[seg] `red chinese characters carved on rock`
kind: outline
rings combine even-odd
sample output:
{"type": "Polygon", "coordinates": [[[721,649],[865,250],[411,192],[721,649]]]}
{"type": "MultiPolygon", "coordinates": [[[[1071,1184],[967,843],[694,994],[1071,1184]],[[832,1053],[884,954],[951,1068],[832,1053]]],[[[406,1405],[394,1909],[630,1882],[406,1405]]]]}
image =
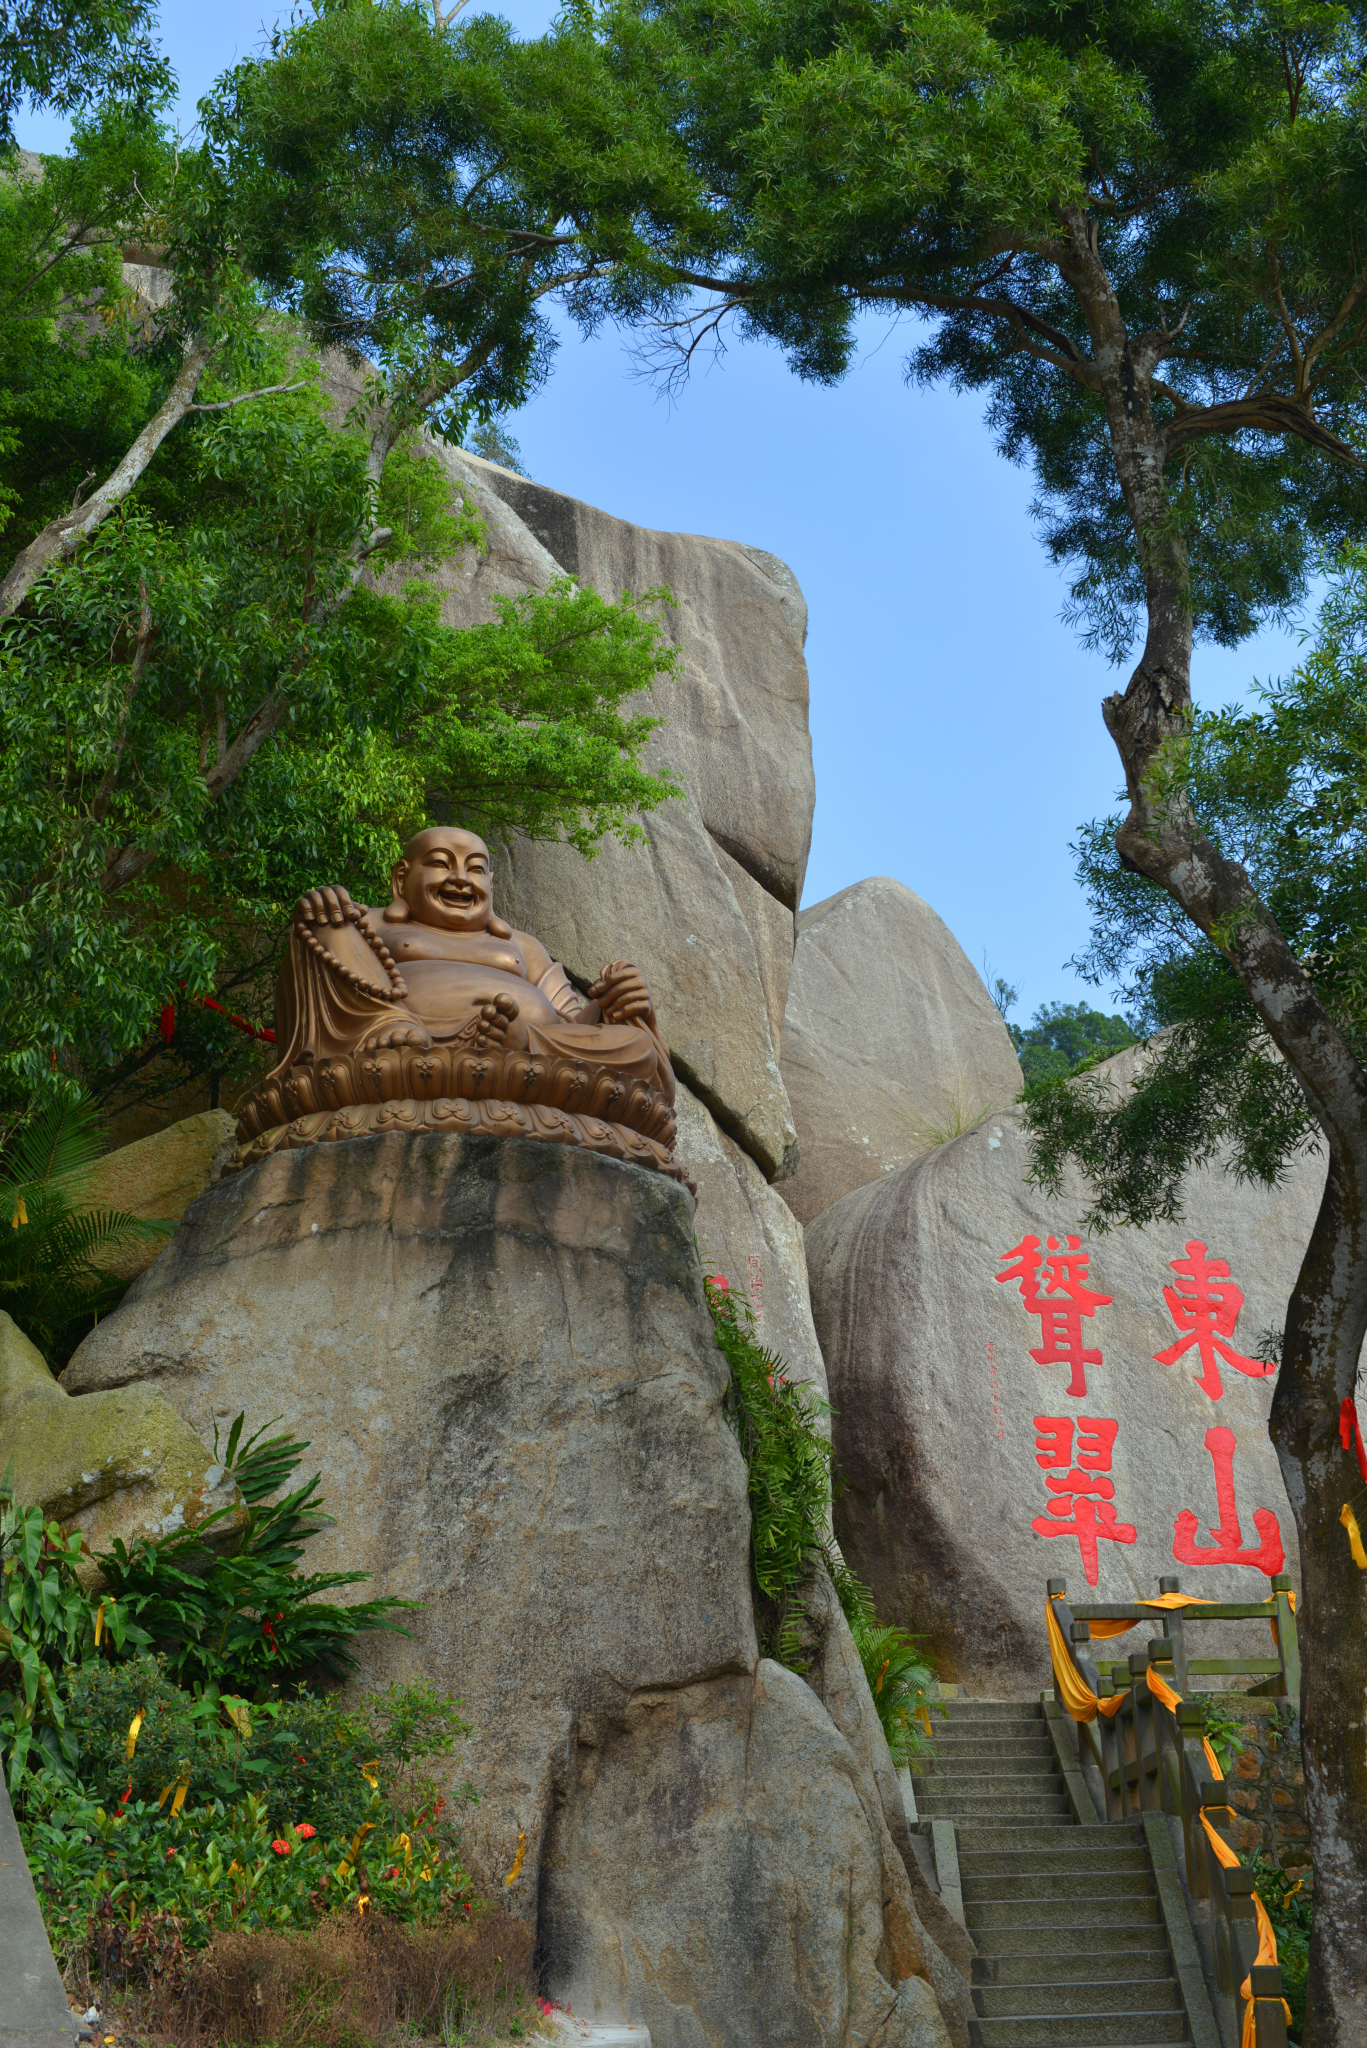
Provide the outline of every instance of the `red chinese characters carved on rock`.
{"type": "Polygon", "coordinates": [[[1119,1523],[1113,1503],[1115,1488],[1109,1475],[1118,1422],[1112,1419],[1076,1417],[1076,1464],[1073,1451],[1074,1417],[1035,1416],[1036,1463],[1046,1471],[1046,1485],[1054,1496],[1044,1514],[1033,1519],[1031,1528],[1042,1537],[1076,1536],[1087,1584],[1097,1585],[1100,1540],[1133,1545],[1138,1534],[1133,1526],[1119,1523]]]}
{"type": "Polygon", "coordinates": [[[1276,1363],[1243,1356],[1230,1343],[1245,1298],[1240,1288],[1231,1280],[1228,1262],[1208,1257],[1206,1244],[1194,1239],[1186,1244],[1186,1258],[1171,1261],[1171,1268],[1178,1277],[1176,1286],[1164,1287],[1164,1297],[1177,1328],[1184,1333],[1173,1345],[1153,1356],[1159,1364],[1174,1365],[1195,1346],[1203,1369],[1195,1380],[1211,1400],[1221,1399],[1224,1391],[1215,1354],[1230,1367],[1250,1377],[1265,1377],[1277,1371],[1276,1363]]]}
{"type": "Polygon", "coordinates": [[[1284,1551],[1276,1514],[1267,1508],[1254,1509],[1253,1520],[1260,1539],[1256,1547],[1245,1549],[1235,1501],[1233,1466],[1236,1443],[1233,1431],[1218,1425],[1206,1430],[1205,1443],[1214,1467],[1219,1523],[1209,1532],[1214,1540],[1213,1546],[1199,1545],[1195,1540],[1199,1524],[1195,1512],[1181,1511],[1174,1526],[1173,1558],[1189,1566],[1236,1565],[1252,1566],[1270,1577],[1283,1569],[1284,1551]]]}
{"type": "Polygon", "coordinates": [[[1029,1234],[1002,1258],[1019,1262],[994,1276],[998,1282],[1018,1281],[1024,1308],[1041,1319],[1041,1345],[1029,1353],[1041,1367],[1062,1362],[1070,1368],[1067,1396],[1086,1398],[1085,1366],[1102,1364],[1102,1351],[1083,1347],[1082,1318],[1093,1316],[1098,1307],[1110,1304],[1112,1298],[1088,1289],[1084,1282],[1089,1260],[1077,1236],[1067,1235],[1063,1248],[1053,1235],[1047,1241],[1049,1256],[1042,1259],[1039,1238],[1029,1234]],[[1046,1273],[1042,1289],[1039,1278],[1041,1265],[1046,1273]]]}

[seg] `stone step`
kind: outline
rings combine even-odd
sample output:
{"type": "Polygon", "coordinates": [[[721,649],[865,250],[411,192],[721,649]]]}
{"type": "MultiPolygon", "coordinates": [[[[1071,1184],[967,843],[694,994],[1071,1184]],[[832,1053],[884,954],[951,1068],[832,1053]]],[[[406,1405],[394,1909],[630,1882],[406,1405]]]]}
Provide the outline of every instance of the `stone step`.
{"type": "Polygon", "coordinates": [[[962,1794],[947,1794],[938,1790],[917,1793],[918,1815],[928,1818],[948,1817],[971,1823],[987,1824],[1013,1814],[1028,1820],[1044,1820],[1051,1816],[1065,1817],[1069,1810],[1066,1794],[1047,1792],[1034,1793],[1016,1792],[987,1797],[967,1797],[962,1794]]]}
{"type": "MultiPolygon", "coordinates": [[[[1089,1935],[1089,1946],[1071,1954],[1055,1948],[1049,1954],[1029,1953],[977,1954],[972,1963],[973,1985],[1050,1985],[1074,1982],[1085,1983],[1169,1978],[1173,1966],[1166,1946],[1117,1950],[1113,1948],[1097,1949],[1095,1930],[1081,1930],[1089,1935]]],[[[1150,1943],[1155,1939],[1152,1927],[1144,1931],[1150,1943]]],[[[1113,1931],[1107,1931],[1106,1941],[1109,1945],[1113,1931]]]]}
{"type": "Polygon", "coordinates": [[[1054,2013],[1047,2015],[974,2020],[968,2024],[972,2048],[1058,2048],[1058,2044],[1090,2048],[1161,2048],[1161,2044],[1182,2043],[1189,2040],[1185,2011],[1151,2013],[1143,2010],[1095,2014],[1054,2013]]]}
{"type": "Polygon", "coordinates": [[[969,1732],[937,1727],[932,1734],[933,1752],[959,1754],[998,1753],[1005,1743],[1014,1754],[1052,1755],[1052,1744],[1047,1731],[1012,1732],[1004,1736],[989,1733],[969,1732]]]}
{"type": "Polygon", "coordinates": [[[1045,1849],[1033,1846],[1023,1848],[982,1850],[965,1848],[961,1841],[957,1853],[962,1876],[1023,1875],[1032,1872],[1038,1873],[1148,1871],[1150,1866],[1147,1848],[1143,1844],[1076,1850],[1062,1847],[1045,1849]]]}
{"type": "Polygon", "coordinates": [[[1156,1913],[1146,1922],[1095,1924],[1060,1924],[1041,1929],[1012,1923],[986,1925],[980,1917],[974,1920],[972,1931],[980,1962],[1028,1962],[1046,1975],[1055,1961],[1081,1959],[1091,1971],[1103,1955],[1113,1967],[1119,1954],[1124,1954],[1124,1968],[1128,1971],[1131,1951],[1150,1952],[1165,1938],[1156,1913]]]}
{"type": "Polygon", "coordinates": [[[1017,1770],[999,1760],[990,1766],[985,1760],[977,1769],[964,1769],[957,1762],[953,1767],[928,1773],[921,1782],[927,1791],[942,1795],[961,1789],[969,1796],[981,1798],[986,1790],[998,1787],[1007,1791],[1053,1791],[1062,1789],[1062,1776],[1055,1770],[1017,1770]]]}
{"type": "Polygon", "coordinates": [[[1082,1854],[1143,1845],[1145,1840],[1142,1826],[1134,1824],[1079,1826],[1070,1824],[1036,1827],[1021,1826],[987,1827],[970,1824],[958,1829],[957,1839],[960,1855],[999,1849],[1017,1852],[1032,1848],[1050,1851],[1075,1848],[1082,1854]]]}
{"type": "Polygon", "coordinates": [[[1043,1708],[1037,1703],[951,1700],[936,1703],[935,1719],[940,1719],[938,1708],[943,1706],[948,1708],[947,1720],[950,1725],[986,1721],[1002,1725],[1044,1724],[1043,1708]]]}
{"type": "Polygon", "coordinates": [[[1057,1776],[1057,1768],[1051,1755],[1021,1756],[1011,1749],[996,1745],[982,1751],[969,1754],[955,1750],[935,1759],[918,1759],[913,1774],[928,1781],[943,1777],[1022,1776],[1057,1776]]]}
{"type": "MultiPolygon", "coordinates": [[[[1041,1933],[1039,1947],[1047,1947],[1043,1932],[1061,1927],[1094,1928],[1159,1924],[1159,1909],[1156,1891],[1137,1897],[1101,1898],[1011,1899],[965,1903],[965,1919],[976,1940],[976,1929],[1036,1929],[1041,1933]]],[[[1035,1947],[1034,1941],[1017,1945],[1035,1947]]]]}
{"type": "Polygon", "coordinates": [[[1017,1984],[976,1987],[971,1995],[981,2017],[996,2018],[1062,2014],[1110,2014],[1120,2012],[1181,2012],[1182,2006],[1178,1984],[1173,1977],[1132,1980],[1110,1977],[1104,1980],[1081,1981],[1024,1986],[1017,1984]]]}
{"type": "Polygon", "coordinates": [[[1027,1898],[1044,1901],[1093,1898],[1110,1900],[1143,1897],[1154,1891],[1153,1877],[1147,1868],[1113,1872],[1090,1869],[1066,1869],[1043,1872],[1030,1870],[1017,1872],[969,1876],[960,1869],[963,1904],[1027,1898]]]}

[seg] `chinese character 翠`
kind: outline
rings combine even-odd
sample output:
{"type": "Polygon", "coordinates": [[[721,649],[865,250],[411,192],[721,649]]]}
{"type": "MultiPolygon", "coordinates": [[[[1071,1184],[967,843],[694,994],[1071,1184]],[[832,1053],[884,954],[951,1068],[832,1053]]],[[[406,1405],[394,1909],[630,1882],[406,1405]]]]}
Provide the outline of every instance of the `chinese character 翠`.
{"type": "Polygon", "coordinates": [[[1028,1235],[1002,1258],[1020,1262],[995,1276],[998,1282],[1018,1281],[1026,1311],[1041,1318],[1041,1345],[1029,1354],[1040,1366],[1063,1362],[1071,1369],[1066,1395],[1085,1398],[1087,1391],[1084,1366],[1102,1364],[1101,1350],[1082,1347],[1081,1319],[1094,1315],[1097,1307],[1110,1304],[1112,1298],[1090,1291],[1083,1282],[1089,1261],[1078,1237],[1066,1236],[1066,1249],[1060,1249],[1059,1240],[1052,1236],[1047,1240],[1050,1256],[1041,1260],[1038,1237],[1028,1235]],[[1046,1276],[1042,1293],[1038,1276],[1043,1263],[1046,1276]]]}
{"type": "Polygon", "coordinates": [[[1197,1239],[1186,1243],[1186,1258],[1169,1262],[1179,1282],[1162,1290],[1174,1323],[1183,1334],[1173,1345],[1155,1355],[1155,1361],[1167,1365],[1175,1364],[1195,1345],[1203,1368],[1195,1383],[1213,1400],[1222,1399],[1223,1389],[1215,1354],[1239,1372],[1252,1377],[1268,1376],[1276,1371],[1276,1363],[1245,1357],[1228,1344],[1245,1301],[1242,1291],[1230,1278],[1227,1261],[1207,1258],[1207,1246],[1197,1239]]]}
{"type": "Polygon", "coordinates": [[[1095,1587],[1098,1579],[1098,1543],[1103,1540],[1132,1544],[1137,1540],[1134,1526],[1118,1523],[1114,1506],[1114,1482],[1108,1477],[1118,1424],[1117,1420],[1076,1417],[1077,1442],[1076,1459],[1073,1463],[1074,1417],[1035,1416],[1037,1464],[1046,1470],[1046,1486],[1054,1495],[1044,1514],[1033,1519],[1032,1529],[1043,1537],[1076,1536],[1087,1583],[1095,1587]]]}

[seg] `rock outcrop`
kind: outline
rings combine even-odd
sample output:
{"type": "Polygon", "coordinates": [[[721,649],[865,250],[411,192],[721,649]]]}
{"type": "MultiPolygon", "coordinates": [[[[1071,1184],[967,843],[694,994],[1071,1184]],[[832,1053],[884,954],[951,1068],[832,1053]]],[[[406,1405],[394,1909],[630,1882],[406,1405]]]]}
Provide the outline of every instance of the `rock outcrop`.
{"type": "Polygon", "coordinates": [[[389,1135],[279,1155],[213,1188],[192,1208],[171,1246],[76,1353],[63,1383],[82,1397],[150,1381],[200,1430],[242,1408],[308,1439],[338,1524],[314,1545],[314,1565],[372,1572],[374,1589],[423,1601],[411,1638],[371,1642],[367,1682],[420,1671],[458,1696],[476,1732],[460,1767],[481,1793],[468,1846],[492,1890],[538,1929],[548,1983],[584,2014],[648,2024],[657,2048],[738,2048],[758,2040],[945,2048],[932,1952],[870,1775],[807,1685],[758,1657],[750,1597],[745,1467],[720,1410],[726,1375],[704,1306],[690,1197],[674,1183],[583,1151],[509,1141],[389,1135]]]}
{"type": "Polygon", "coordinates": [[[798,1136],[800,1165],[783,1184],[783,1197],[805,1224],[846,1194],[900,1168],[990,1111],[1010,1108],[1022,1086],[1020,1067],[1003,1023],[980,978],[952,934],[928,904],[898,881],[873,877],[801,913],[783,1031],[781,1067],[798,1136]]]}
{"type": "MultiPolygon", "coordinates": [[[[1266,1428],[1274,1379],[1256,1370],[1279,1328],[1318,1204],[1324,1163],[1307,1156],[1275,1192],[1238,1184],[1215,1169],[1193,1174],[1185,1190],[1186,1222],[1082,1238],[1086,1189],[1075,1179],[1057,1201],[1026,1184],[1027,1151],[1016,1113],[1008,1113],[838,1201],[806,1229],[815,1322],[830,1378],[835,1449],[849,1487],[836,1506],[836,1530],[848,1563],[872,1587],[880,1614],[926,1634],[943,1676],[1000,1697],[1045,1682],[1044,1581],[1062,1576],[1079,1598],[1151,1598],[1165,1573],[1207,1599],[1264,1599],[1271,1571],[1297,1569],[1294,1525],[1266,1428]]],[[[1226,1635],[1213,1654],[1269,1654],[1264,1630],[1242,1650],[1226,1635]]],[[[1133,1053],[1109,1063],[1123,1081],[1133,1053]]]]}
{"type": "Polygon", "coordinates": [[[660,622],[683,656],[679,674],[658,681],[647,708],[666,722],[646,751],[650,767],[669,770],[689,794],[643,819],[644,845],[608,840],[591,864],[567,847],[517,839],[497,866],[498,905],[514,924],[534,931],[585,987],[607,959],[625,952],[645,970],[678,1073],[771,1181],[791,1167],[795,1134],[777,1063],[798,905],[810,842],[814,786],[807,718],[806,605],[792,572],[773,555],[734,542],[643,529],[442,443],[432,450],[486,519],[488,552],[467,552],[433,572],[448,624],[473,625],[494,617],[493,598],[541,588],[566,573],[610,600],[664,586],[677,601],[660,622]]]}
{"type": "MultiPolygon", "coordinates": [[[[219,1174],[237,1142],[234,1118],[223,1110],[211,1110],[191,1116],[101,1156],[82,1187],[82,1201],[85,1206],[123,1211],[152,1221],[179,1222],[188,1207],[219,1174]]],[[[147,1268],[164,1248],[165,1237],[129,1238],[100,1255],[103,1268],[128,1281],[147,1268]]]]}
{"type": "Polygon", "coordinates": [[[77,1401],[54,1379],[43,1357],[6,1314],[0,1311],[0,1475],[12,1466],[15,1499],[24,1506],[40,1506],[46,1518],[83,1533],[93,1549],[109,1549],[116,1537],[128,1542],[195,1526],[223,1507],[242,1511],[218,1526],[220,1541],[232,1542],[246,1513],[237,1486],[225,1480],[222,1467],[158,1389],[149,1385],[128,1385],[77,1401]]]}
{"type": "Polygon", "coordinates": [[[696,1184],[698,1195],[695,1232],[705,1274],[725,1277],[730,1288],[744,1290],[755,1316],[759,1340],[783,1359],[790,1379],[809,1382],[824,1400],[828,1393],[824,1364],[812,1320],[803,1232],[778,1190],[768,1185],[754,1161],[720,1129],[702,1102],[681,1086],[674,1106],[678,1128],[676,1154],[696,1184]]]}

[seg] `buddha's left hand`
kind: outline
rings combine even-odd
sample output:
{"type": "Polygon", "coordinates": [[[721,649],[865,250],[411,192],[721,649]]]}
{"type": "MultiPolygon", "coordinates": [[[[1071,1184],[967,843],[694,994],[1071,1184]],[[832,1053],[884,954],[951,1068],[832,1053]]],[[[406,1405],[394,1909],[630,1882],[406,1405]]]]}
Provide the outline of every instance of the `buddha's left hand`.
{"type": "Polygon", "coordinates": [[[608,964],[588,991],[589,999],[598,1001],[604,1021],[611,1024],[626,1024],[648,1022],[653,1019],[653,1000],[641,971],[628,961],[618,960],[608,964]]]}

